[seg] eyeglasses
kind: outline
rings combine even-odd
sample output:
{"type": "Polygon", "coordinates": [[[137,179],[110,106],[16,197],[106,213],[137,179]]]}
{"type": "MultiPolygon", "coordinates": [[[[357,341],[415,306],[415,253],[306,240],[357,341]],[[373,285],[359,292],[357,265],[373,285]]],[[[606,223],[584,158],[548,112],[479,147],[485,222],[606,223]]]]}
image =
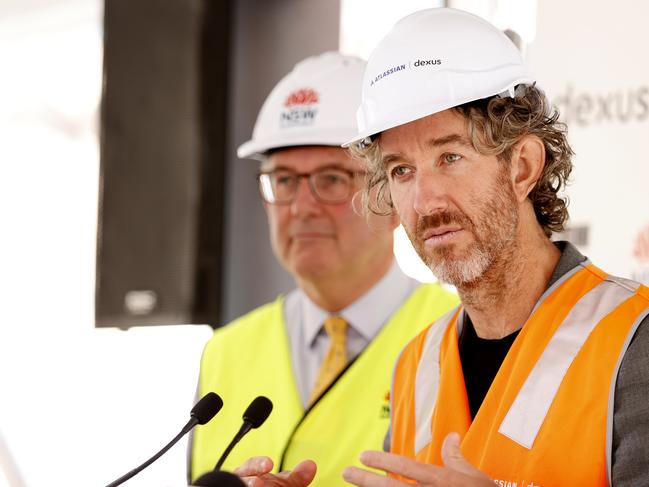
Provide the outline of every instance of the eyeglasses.
{"type": "Polygon", "coordinates": [[[264,201],[271,204],[290,204],[294,200],[298,190],[300,179],[305,177],[308,181],[309,187],[315,199],[322,203],[329,204],[335,204],[347,201],[351,198],[356,188],[354,177],[358,174],[365,174],[361,171],[352,171],[340,168],[324,168],[310,173],[300,173],[287,169],[277,169],[261,172],[258,177],[261,196],[264,201]]]}

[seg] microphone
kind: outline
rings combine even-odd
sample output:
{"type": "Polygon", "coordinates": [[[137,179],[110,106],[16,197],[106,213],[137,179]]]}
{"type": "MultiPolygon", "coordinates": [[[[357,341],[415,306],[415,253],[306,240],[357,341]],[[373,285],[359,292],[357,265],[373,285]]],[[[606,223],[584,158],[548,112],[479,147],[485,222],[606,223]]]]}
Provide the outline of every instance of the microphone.
{"type": "Polygon", "coordinates": [[[271,413],[273,406],[272,402],[266,397],[262,396],[257,396],[250,404],[243,414],[243,423],[240,429],[221,456],[218,461],[214,470],[218,471],[233,448],[251,429],[260,427],[271,413]]]}
{"type": "Polygon", "coordinates": [[[199,477],[192,485],[195,487],[245,487],[245,485],[239,477],[231,473],[223,471],[211,471],[199,477]]]}
{"type": "Polygon", "coordinates": [[[125,482],[147,467],[155,461],[167,451],[195,426],[199,424],[206,424],[219,412],[223,405],[222,399],[215,392],[209,392],[197,402],[190,412],[190,419],[178,435],[161,450],[143,464],[107,485],[107,487],[115,487],[125,482]]]}

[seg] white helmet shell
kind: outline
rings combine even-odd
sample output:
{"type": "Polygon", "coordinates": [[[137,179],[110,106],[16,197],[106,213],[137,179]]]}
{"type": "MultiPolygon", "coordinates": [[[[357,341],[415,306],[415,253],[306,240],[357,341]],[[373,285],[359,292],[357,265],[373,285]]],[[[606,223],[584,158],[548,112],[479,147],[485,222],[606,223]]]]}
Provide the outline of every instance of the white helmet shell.
{"type": "Polygon", "coordinates": [[[368,61],[363,81],[361,103],[357,113],[358,131],[356,136],[347,142],[346,146],[386,130],[468,102],[504,93],[512,96],[516,85],[533,83],[519,51],[507,36],[485,20],[463,11],[449,8],[433,8],[414,13],[400,20],[375,48],[368,61]]]}
{"type": "Polygon", "coordinates": [[[356,110],[360,102],[361,82],[366,61],[356,57],[346,56],[336,52],[327,52],[317,56],[310,57],[298,63],[291,72],[278,83],[266,99],[259,113],[253,131],[252,139],[239,146],[237,153],[240,158],[260,159],[268,150],[285,147],[311,145],[339,146],[354,136],[357,130],[356,123],[356,110]]]}

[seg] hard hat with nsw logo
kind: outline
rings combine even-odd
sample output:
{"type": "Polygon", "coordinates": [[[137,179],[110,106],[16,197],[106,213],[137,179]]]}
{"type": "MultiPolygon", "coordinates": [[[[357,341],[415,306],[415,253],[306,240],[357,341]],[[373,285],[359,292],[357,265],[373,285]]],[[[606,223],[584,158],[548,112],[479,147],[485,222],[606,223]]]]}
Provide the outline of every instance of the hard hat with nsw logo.
{"type": "Polygon", "coordinates": [[[446,8],[431,8],[414,13],[400,20],[375,48],[368,61],[363,80],[361,103],[357,113],[358,133],[345,146],[383,131],[465,103],[504,93],[514,96],[514,87],[520,84],[530,84],[534,81],[528,73],[519,51],[507,36],[485,20],[461,10],[446,8]]]}
{"type": "Polygon", "coordinates": [[[365,62],[359,58],[345,55],[335,52],[327,52],[317,56],[310,57],[298,63],[291,72],[278,83],[266,99],[260,111],[253,130],[252,139],[240,146],[237,153],[240,158],[260,159],[263,154],[272,149],[295,146],[314,145],[339,146],[356,134],[356,110],[360,102],[361,83],[365,62]]]}

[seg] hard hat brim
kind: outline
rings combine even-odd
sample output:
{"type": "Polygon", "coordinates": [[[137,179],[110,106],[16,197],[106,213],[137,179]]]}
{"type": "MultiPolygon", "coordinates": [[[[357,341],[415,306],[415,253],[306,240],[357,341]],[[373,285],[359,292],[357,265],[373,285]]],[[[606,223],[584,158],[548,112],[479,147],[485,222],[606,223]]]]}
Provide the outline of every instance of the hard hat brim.
{"type": "Polygon", "coordinates": [[[263,140],[256,140],[252,139],[239,146],[237,150],[237,156],[242,159],[264,160],[263,159],[269,150],[301,146],[322,146],[341,147],[341,143],[348,139],[351,133],[355,133],[355,129],[345,128],[331,128],[323,131],[321,127],[313,131],[306,131],[293,136],[285,135],[280,136],[263,140]]]}
{"type": "Polygon", "coordinates": [[[485,93],[479,98],[473,97],[469,97],[451,102],[432,106],[423,104],[408,109],[404,109],[402,113],[391,120],[375,125],[361,132],[352,139],[342,144],[341,147],[346,148],[363,140],[368,137],[373,137],[385,131],[426,117],[473,101],[507,93],[518,85],[531,85],[536,81],[530,76],[524,76],[514,80],[506,85],[485,93]]]}

